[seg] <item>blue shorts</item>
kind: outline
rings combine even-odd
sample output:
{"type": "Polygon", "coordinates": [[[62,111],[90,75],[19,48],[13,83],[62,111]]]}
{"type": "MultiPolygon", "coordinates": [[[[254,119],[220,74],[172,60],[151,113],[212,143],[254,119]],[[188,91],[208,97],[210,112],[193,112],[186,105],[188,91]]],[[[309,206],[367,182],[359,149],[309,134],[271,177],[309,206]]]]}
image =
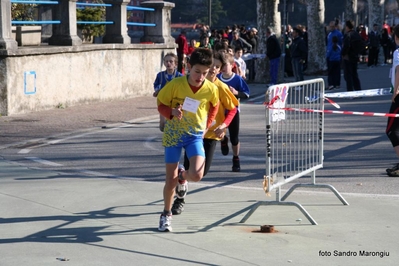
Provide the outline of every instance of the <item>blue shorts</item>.
{"type": "MultiPolygon", "coordinates": [[[[205,153],[203,143],[203,139],[201,138],[194,138],[184,146],[186,153],[188,158],[191,158],[193,156],[201,156],[205,158],[205,153]]],[[[181,156],[183,147],[179,146],[181,147],[165,147],[165,163],[176,163],[180,161],[181,156]]]]}

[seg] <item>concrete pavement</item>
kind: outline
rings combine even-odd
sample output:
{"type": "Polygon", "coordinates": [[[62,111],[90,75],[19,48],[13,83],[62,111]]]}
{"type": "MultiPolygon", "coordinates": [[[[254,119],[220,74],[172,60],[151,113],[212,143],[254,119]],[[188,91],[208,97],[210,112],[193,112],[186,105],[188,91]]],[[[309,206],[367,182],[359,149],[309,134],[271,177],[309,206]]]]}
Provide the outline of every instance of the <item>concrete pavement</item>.
{"type": "MultiPolygon", "coordinates": [[[[276,196],[267,197],[261,188],[250,188],[242,186],[222,186],[206,183],[191,184],[187,207],[183,214],[173,217],[173,233],[161,233],[156,230],[159,212],[162,207],[161,194],[163,183],[132,180],[128,178],[113,178],[93,177],[26,167],[13,161],[0,160],[0,265],[51,265],[62,263],[70,265],[397,265],[399,259],[397,222],[399,218],[399,195],[368,195],[342,193],[350,205],[345,207],[332,193],[305,191],[295,191],[287,200],[301,203],[318,223],[313,227],[297,208],[288,206],[260,206],[244,224],[239,222],[256,202],[274,200],[276,196]],[[260,225],[275,225],[276,233],[259,233],[260,225]]],[[[70,135],[114,124],[122,124],[148,117],[156,117],[155,100],[151,97],[142,97],[130,100],[46,111],[13,117],[0,117],[0,150],[12,147],[18,143],[19,148],[61,135],[70,135]]],[[[363,90],[389,86],[388,67],[365,69],[363,64],[359,72],[362,80],[363,90]]],[[[262,84],[250,84],[252,95],[261,102],[266,87],[262,84]]],[[[339,91],[345,91],[343,82],[339,91]]]]}

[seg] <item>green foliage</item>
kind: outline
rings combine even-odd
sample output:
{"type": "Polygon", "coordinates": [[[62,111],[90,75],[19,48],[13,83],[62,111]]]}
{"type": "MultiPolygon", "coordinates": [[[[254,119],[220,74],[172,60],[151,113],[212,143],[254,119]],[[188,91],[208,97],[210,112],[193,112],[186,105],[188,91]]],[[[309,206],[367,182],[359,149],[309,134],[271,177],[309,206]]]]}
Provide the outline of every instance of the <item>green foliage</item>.
{"type": "MultiPolygon", "coordinates": [[[[77,9],[77,21],[104,21],[105,19],[105,7],[93,7],[87,6],[82,9],[77,9]]],[[[103,24],[79,24],[77,25],[78,29],[82,30],[82,34],[85,40],[90,40],[94,36],[101,36],[105,34],[105,25],[103,24]]],[[[93,1],[93,3],[104,3],[100,0],[98,1],[93,1]]]]}
{"type": "Polygon", "coordinates": [[[35,20],[35,14],[37,13],[36,6],[37,8],[37,4],[18,4],[12,3],[11,8],[11,14],[12,20],[23,21],[31,21],[35,20]]]}

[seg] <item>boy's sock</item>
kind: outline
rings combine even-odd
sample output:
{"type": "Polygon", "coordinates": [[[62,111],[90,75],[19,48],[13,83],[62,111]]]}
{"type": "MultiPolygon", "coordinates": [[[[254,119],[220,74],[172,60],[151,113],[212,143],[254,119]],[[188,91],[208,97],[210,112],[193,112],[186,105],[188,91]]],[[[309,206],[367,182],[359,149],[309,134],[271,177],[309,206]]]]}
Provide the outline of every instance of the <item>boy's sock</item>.
{"type": "Polygon", "coordinates": [[[172,215],[172,212],[170,211],[164,210],[162,214],[162,215],[167,216],[172,215]]]}

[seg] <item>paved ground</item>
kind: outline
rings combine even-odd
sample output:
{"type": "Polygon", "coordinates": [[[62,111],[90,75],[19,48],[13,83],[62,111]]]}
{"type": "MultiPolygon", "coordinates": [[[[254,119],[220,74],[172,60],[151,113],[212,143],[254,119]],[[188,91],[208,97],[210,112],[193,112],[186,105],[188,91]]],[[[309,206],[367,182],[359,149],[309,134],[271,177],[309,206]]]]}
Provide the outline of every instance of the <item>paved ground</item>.
{"type": "MultiPolygon", "coordinates": [[[[265,196],[260,188],[248,188],[240,186],[220,186],[207,183],[191,184],[190,207],[180,216],[175,216],[173,221],[174,233],[159,233],[153,223],[163,203],[159,193],[164,183],[140,181],[122,178],[83,177],[79,175],[26,167],[16,162],[0,159],[0,255],[0,265],[53,265],[57,263],[72,265],[289,265],[398,265],[399,253],[397,246],[399,211],[399,195],[365,194],[343,193],[350,206],[345,206],[331,193],[300,191],[290,196],[290,200],[302,203],[319,225],[314,226],[294,207],[260,206],[244,224],[239,222],[257,202],[265,202],[265,196]],[[277,232],[269,234],[259,232],[260,226],[266,222],[275,226],[277,232]]],[[[60,135],[71,135],[113,124],[128,123],[157,116],[154,97],[141,97],[122,101],[102,103],[0,118],[0,157],[6,148],[18,144],[26,144],[42,139],[50,139],[60,135]]],[[[364,90],[388,86],[388,67],[365,69],[362,64],[360,73],[364,90]]],[[[250,87],[255,99],[265,91],[265,85],[251,83],[250,87]]],[[[343,165],[348,158],[336,158],[336,165],[343,165]]],[[[338,141],[345,141],[348,135],[337,136],[338,141]]],[[[363,106],[367,109],[367,100],[363,106]]]]}

